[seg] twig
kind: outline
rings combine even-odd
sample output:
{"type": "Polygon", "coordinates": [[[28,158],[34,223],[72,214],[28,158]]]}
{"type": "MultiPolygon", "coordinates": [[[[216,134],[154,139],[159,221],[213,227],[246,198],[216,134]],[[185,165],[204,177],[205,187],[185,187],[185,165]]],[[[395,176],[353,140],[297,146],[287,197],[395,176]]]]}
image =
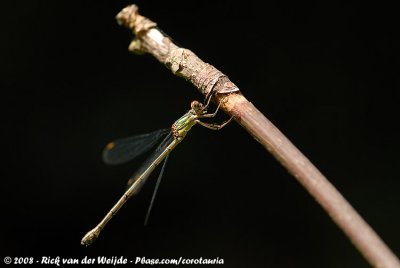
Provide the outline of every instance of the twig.
{"type": "Polygon", "coordinates": [[[211,65],[204,62],[188,49],[178,47],[166,36],[156,28],[156,23],[140,15],[136,5],[130,5],[122,10],[117,16],[118,22],[132,30],[136,37],[129,46],[129,50],[136,53],[149,53],[170,69],[175,74],[184,78],[192,83],[202,94],[207,95],[211,92],[215,93],[214,101],[222,103],[221,108],[230,115],[270,152],[275,156],[278,160],[308,191],[327,212],[330,216],[349,238],[371,265],[375,267],[400,267],[399,260],[388,247],[338,191],[300,151],[252,104],[242,95],[237,87],[221,72],[211,65]]]}

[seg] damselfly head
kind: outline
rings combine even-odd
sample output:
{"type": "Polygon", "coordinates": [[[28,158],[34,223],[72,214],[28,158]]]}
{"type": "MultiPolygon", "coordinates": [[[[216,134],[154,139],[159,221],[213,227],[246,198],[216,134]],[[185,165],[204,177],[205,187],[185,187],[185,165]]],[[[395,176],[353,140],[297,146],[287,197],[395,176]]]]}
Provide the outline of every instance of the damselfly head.
{"type": "Polygon", "coordinates": [[[205,112],[205,106],[203,104],[196,100],[195,100],[191,102],[191,109],[197,114],[201,114],[205,112]]]}

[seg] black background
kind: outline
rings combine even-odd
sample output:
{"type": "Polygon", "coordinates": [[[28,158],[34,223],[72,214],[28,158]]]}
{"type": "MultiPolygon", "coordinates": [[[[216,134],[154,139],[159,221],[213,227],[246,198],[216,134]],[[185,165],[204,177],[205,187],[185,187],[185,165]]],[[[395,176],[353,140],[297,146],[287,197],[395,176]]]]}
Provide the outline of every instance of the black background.
{"type": "MultiPolygon", "coordinates": [[[[148,226],[144,229],[143,221],[154,183],[154,177],[137,198],[131,200],[109,224],[95,243],[87,248],[80,245],[81,237],[101,219],[123,192],[126,180],[145,158],[140,158],[128,164],[110,167],[102,163],[101,150],[112,139],[144,133],[169,126],[189,108],[190,100],[203,98],[190,84],[176,77],[149,55],[137,56],[126,51],[132,35],[117,24],[114,17],[129,1],[18,1],[1,4],[0,80],[1,94],[2,162],[1,190],[2,206],[0,247],[2,256],[52,256],[71,257],[124,256],[134,260],[138,255],[153,258],[224,258],[226,267],[368,267],[367,263],[309,194],[253,139],[235,122],[217,133],[196,125],[186,139],[171,155],[148,226]]],[[[396,8],[380,2],[358,5],[335,1],[297,2],[293,3],[248,1],[237,3],[226,1],[136,1],[142,14],[152,19],[177,42],[227,74],[241,89],[244,95],[252,102],[294,142],[360,212],[396,253],[400,255],[400,204],[398,107],[399,99],[399,46],[396,8]]]]}

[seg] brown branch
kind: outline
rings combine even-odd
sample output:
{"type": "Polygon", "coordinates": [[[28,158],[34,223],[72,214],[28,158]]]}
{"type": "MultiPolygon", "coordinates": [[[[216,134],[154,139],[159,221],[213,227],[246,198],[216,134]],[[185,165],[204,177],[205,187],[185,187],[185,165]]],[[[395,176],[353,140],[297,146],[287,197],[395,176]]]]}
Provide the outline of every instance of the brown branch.
{"type": "Polygon", "coordinates": [[[166,36],[155,28],[155,23],[139,14],[137,6],[132,5],[123,9],[117,16],[118,22],[132,30],[136,37],[129,46],[129,50],[136,53],[150,53],[162,63],[166,65],[173,73],[184,78],[192,83],[202,94],[206,95],[213,91],[214,101],[222,103],[221,108],[230,115],[270,152],[275,156],[278,160],[308,191],[327,212],[336,224],[340,227],[371,265],[375,267],[400,267],[399,259],[395,256],[387,246],[338,191],[300,151],[251,103],[242,95],[237,87],[221,72],[211,65],[204,62],[188,49],[178,47],[166,36]]]}

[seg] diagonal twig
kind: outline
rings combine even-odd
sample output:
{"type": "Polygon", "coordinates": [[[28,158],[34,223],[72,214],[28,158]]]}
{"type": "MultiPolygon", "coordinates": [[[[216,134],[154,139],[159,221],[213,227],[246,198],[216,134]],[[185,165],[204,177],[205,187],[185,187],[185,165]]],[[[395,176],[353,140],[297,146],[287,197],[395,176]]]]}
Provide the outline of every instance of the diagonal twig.
{"type": "Polygon", "coordinates": [[[192,51],[177,46],[163,33],[156,28],[156,23],[139,14],[137,5],[130,5],[122,10],[117,16],[118,22],[133,31],[136,37],[129,46],[129,50],[137,54],[149,53],[166,66],[176,75],[180,76],[189,81],[203,94],[207,96],[212,92],[214,101],[221,104],[221,109],[230,115],[275,157],[307,190],[326,211],[333,220],[343,231],[369,263],[375,267],[400,267],[400,261],[368,224],[363,219],[349,203],[312,163],[251,103],[244,97],[234,83],[230,81],[228,77],[211,65],[202,61],[192,51]]]}

